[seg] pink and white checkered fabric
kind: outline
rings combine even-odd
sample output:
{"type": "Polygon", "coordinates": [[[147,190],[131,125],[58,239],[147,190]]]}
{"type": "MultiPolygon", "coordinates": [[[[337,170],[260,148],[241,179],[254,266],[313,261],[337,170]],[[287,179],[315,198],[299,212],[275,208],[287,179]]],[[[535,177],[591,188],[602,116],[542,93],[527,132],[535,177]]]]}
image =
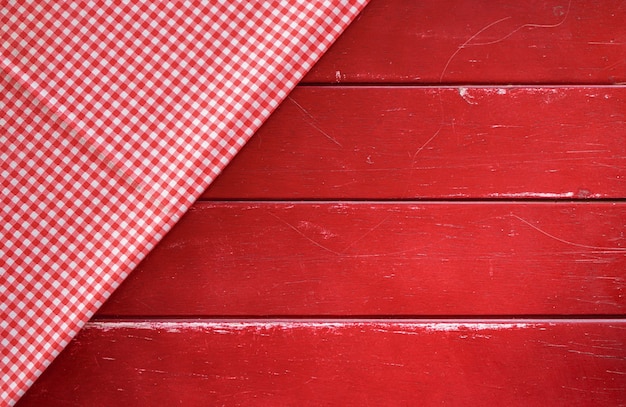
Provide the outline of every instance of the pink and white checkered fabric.
{"type": "Polygon", "coordinates": [[[13,405],[134,267],[182,215],[363,7],[366,0],[311,1],[307,0],[271,1],[224,0],[198,1],[125,0],[95,1],[19,0],[0,6],[1,59],[0,94],[1,111],[0,124],[1,219],[0,226],[0,405],[13,405]]]}

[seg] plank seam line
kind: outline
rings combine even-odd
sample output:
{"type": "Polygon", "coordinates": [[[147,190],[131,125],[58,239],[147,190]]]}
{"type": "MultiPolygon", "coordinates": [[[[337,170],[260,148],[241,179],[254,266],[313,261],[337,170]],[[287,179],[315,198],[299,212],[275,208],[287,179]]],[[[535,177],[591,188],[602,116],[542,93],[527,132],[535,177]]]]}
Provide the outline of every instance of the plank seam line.
{"type": "Polygon", "coordinates": [[[467,323],[478,323],[486,321],[497,323],[502,321],[507,323],[514,322],[558,323],[579,322],[626,322],[626,315],[543,315],[511,316],[507,315],[495,316],[476,315],[450,316],[403,316],[399,315],[383,316],[354,316],[304,316],[300,317],[279,315],[265,316],[198,316],[194,315],[169,317],[163,316],[133,316],[123,317],[101,316],[92,319],[89,323],[121,323],[144,322],[201,322],[205,323],[229,321],[234,322],[259,321],[267,322],[272,321],[303,322],[326,322],[330,321],[339,322],[404,322],[427,323],[435,322],[448,323],[452,322],[467,323]]]}
{"type": "Polygon", "coordinates": [[[546,88],[565,89],[587,89],[591,88],[600,89],[622,89],[626,88],[626,82],[606,83],[509,83],[479,82],[426,82],[420,83],[384,81],[374,82],[344,82],[338,83],[334,82],[302,82],[295,87],[298,88],[336,88],[344,90],[351,88],[391,88],[422,89],[455,89],[459,87],[465,87],[471,89],[494,89],[505,88],[510,90],[525,89],[542,89],[546,88]]]}
{"type": "Polygon", "coordinates": [[[591,204],[595,203],[614,204],[621,204],[626,203],[626,198],[593,198],[569,199],[541,198],[522,198],[518,199],[496,198],[459,198],[455,199],[443,198],[410,198],[402,199],[390,198],[378,199],[356,198],[326,199],[322,198],[318,199],[310,198],[303,199],[299,198],[271,199],[247,198],[200,198],[195,202],[206,204],[210,203],[235,204],[305,204],[418,204],[457,204],[474,203],[497,204],[513,204],[517,203],[526,204],[539,204],[552,203],[561,205],[568,204],[591,204]]]}

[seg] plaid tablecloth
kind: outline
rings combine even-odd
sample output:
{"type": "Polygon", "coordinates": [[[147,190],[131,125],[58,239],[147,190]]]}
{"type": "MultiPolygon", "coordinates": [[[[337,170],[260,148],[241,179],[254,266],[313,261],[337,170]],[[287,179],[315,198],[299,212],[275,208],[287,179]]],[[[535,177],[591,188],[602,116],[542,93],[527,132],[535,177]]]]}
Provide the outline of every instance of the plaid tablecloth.
{"type": "Polygon", "coordinates": [[[366,0],[251,2],[243,0],[181,1],[30,1],[6,1],[1,8],[0,151],[1,194],[0,251],[0,405],[13,405],[127,275],[189,207],[363,7],[366,0]]]}

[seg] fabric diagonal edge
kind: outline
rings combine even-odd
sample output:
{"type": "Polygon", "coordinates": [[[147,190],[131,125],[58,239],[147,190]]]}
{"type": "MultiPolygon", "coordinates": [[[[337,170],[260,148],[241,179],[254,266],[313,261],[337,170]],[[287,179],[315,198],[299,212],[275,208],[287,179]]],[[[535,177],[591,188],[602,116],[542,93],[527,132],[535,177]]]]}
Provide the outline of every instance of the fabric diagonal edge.
{"type": "Polygon", "coordinates": [[[0,257],[7,260],[0,266],[1,394],[3,405],[13,405],[139,261],[174,224],[364,6],[365,0],[323,2],[312,7],[310,2],[257,3],[255,9],[247,2],[219,1],[205,7],[189,3],[162,3],[162,9],[150,2],[138,1],[106,7],[90,3],[82,8],[73,2],[61,5],[50,2],[11,3],[1,13],[3,67],[0,169],[2,176],[2,220],[0,257]],[[173,50],[173,38],[194,54],[186,64],[172,66],[175,59],[165,52],[132,68],[122,66],[129,59],[126,49],[140,54],[141,44],[173,50]],[[224,33],[235,36],[229,56],[212,41],[224,44],[224,33]],[[160,61],[169,68],[153,76],[144,64],[157,67],[160,61]],[[203,51],[212,58],[207,66],[192,61],[203,51]],[[251,43],[242,33],[252,30],[256,36],[251,43]],[[209,35],[194,29],[201,20],[209,35]],[[116,68],[106,73],[102,60],[116,68]],[[246,71],[249,77],[242,79],[235,68],[246,71]],[[123,45],[111,53],[111,43],[123,45]],[[122,30],[115,16],[125,21],[122,30]],[[135,36],[128,37],[128,29],[134,29],[135,36]],[[255,49],[254,39],[263,45],[255,49]],[[246,60],[246,51],[255,54],[246,60]]]}

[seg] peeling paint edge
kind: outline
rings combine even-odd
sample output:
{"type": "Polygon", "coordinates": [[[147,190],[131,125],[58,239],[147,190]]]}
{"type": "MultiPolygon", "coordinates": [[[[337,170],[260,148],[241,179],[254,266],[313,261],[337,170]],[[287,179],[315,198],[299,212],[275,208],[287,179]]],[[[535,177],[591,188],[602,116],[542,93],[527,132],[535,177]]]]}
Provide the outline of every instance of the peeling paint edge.
{"type": "MultiPolygon", "coordinates": [[[[561,324],[582,323],[589,322],[585,320],[575,319],[525,320],[521,321],[501,320],[491,320],[487,322],[477,322],[465,320],[459,321],[435,321],[431,320],[419,321],[393,320],[330,320],[320,321],[291,319],[293,320],[273,320],[269,321],[257,320],[222,320],[200,321],[177,320],[167,321],[96,321],[87,323],[84,329],[93,329],[105,332],[120,329],[155,330],[176,333],[189,330],[221,333],[225,334],[245,330],[283,330],[302,329],[325,330],[333,331],[358,327],[393,333],[406,333],[410,330],[416,333],[423,332],[449,332],[492,331],[514,329],[544,328],[561,324]]],[[[593,319],[595,323],[602,322],[623,325],[626,321],[618,319],[607,319],[599,320],[593,319]]]]}
{"type": "Polygon", "coordinates": [[[491,198],[571,198],[575,197],[575,192],[556,193],[534,192],[520,192],[518,193],[492,193],[488,195],[491,198]]]}
{"type": "Polygon", "coordinates": [[[358,327],[387,331],[391,333],[410,330],[433,332],[477,331],[532,328],[538,324],[533,323],[487,322],[416,322],[394,321],[377,322],[357,321],[302,321],[296,320],[274,321],[248,321],[213,321],[209,322],[189,321],[144,321],[138,322],[128,321],[114,322],[110,321],[102,322],[91,322],[87,324],[86,329],[96,329],[104,332],[119,329],[158,330],[174,333],[184,330],[203,331],[212,331],[221,333],[234,332],[244,330],[279,330],[298,329],[335,330],[358,327]]]}

